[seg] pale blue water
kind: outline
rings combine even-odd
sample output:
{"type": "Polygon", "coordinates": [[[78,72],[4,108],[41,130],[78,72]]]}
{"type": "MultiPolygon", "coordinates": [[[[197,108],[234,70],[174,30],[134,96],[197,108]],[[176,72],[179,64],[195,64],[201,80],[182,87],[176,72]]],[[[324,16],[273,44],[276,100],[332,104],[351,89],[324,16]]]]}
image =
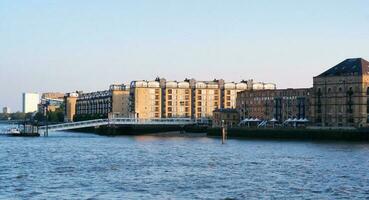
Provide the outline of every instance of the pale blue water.
{"type": "Polygon", "coordinates": [[[0,199],[227,199],[369,199],[369,143],[324,143],[281,141],[262,141],[230,140],[224,145],[217,139],[203,137],[194,138],[138,136],[134,137],[110,137],[68,132],[50,133],[50,137],[26,138],[0,137],[0,199]]]}

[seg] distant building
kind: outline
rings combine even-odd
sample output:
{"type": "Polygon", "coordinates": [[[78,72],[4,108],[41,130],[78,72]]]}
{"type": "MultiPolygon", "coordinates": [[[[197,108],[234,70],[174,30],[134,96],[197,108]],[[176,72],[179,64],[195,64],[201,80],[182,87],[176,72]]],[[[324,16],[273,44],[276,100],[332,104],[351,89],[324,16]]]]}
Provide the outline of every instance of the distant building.
{"type": "Polygon", "coordinates": [[[236,83],[230,82],[224,84],[224,98],[223,96],[224,102],[224,108],[232,108],[232,109],[236,108],[236,103],[237,93],[248,89],[249,87],[247,82],[236,83]]]}
{"type": "Polygon", "coordinates": [[[119,117],[129,117],[129,112],[128,108],[129,104],[129,92],[128,88],[124,85],[111,85],[109,89],[110,90],[87,93],[83,93],[79,94],[76,101],[76,105],[75,118],[78,118],[79,120],[88,119],[98,118],[119,117]]]}
{"type": "Polygon", "coordinates": [[[165,83],[165,87],[163,90],[164,103],[163,110],[163,117],[170,118],[178,118],[183,117],[187,118],[191,117],[192,101],[192,92],[189,81],[176,82],[178,81],[169,81],[165,83]]]}
{"type": "Polygon", "coordinates": [[[225,83],[223,79],[210,81],[197,81],[194,79],[187,79],[181,82],[173,81],[168,81],[159,78],[154,81],[132,81],[130,89],[130,113],[137,118],[168,118],[189,117],[198,119],[203,118],[212,118],[214,109],[227,108],[236,108],[236,103],[237,93],[246,90],[257,90],[274,89],[276,88],[275,84],[261,83],[255,83],[251,80],[238,83],[231,82],[225,83]]]}
{"type": "Polygon", "coordinates": [[[72,122],[76,113],[76,105],[79,94],[83,92],[76,92],[74,93],[69,93],[65,94],[64,99],[64,103],[65,107],[64,108],[64,121],[67,122],[72,122]]]}
{"type": "Polygon", "coordinates": [[[365,127],[369,127],[369,62],[361,58],[354,58],[352,59],[347,59],[317,76],[313,79],[313,90],[312,111],[313,121],[315,125],[321,126],[340,127],[344,126],[365,127]]]}
{"type": "Polygon", "coordinates": [[[44,93],[41,95],[41,99],[57,99],[62,100],[64,98],[65,94],[66,93],[54,92],[46,92],[48,93],[44,93]]]}
{"type": "Polygon", "coordinates": [[[213,81],[197,81],[195,85],[194,92],[195,101],[194,102],[194,117],[198,119],[199,118],[212,118],[213,114],[213,111],[222,107],[222,93],[221,93],[224,85],[224,81],[222,80],[217,80],[213,81]]]}
{"type": "Polygon", "coordinates": [[[40,101],[39,94],[35,93],[23,93],[22,97],[23,105],[23,112],[26,113],[37,112],[38,108],[38,105],[40,101]]]}
{"type": "Polygon", "coordinates": [[[257,83],[252,83],[252,88],[249,88],[249,90],[275,90],[276,88],[276,84],[272,83],[268,83],[256,82],[257,83]]]}
{"type": "Polygon", "coordinates": [[[7,114],[11,113],[11,109],[8,107],[3,107],[3,114],[7,114]]]}
{"type": "Polygon", "coordinates": [[[205,118],[212,119],[214,110],[224,108],[236,108],[236,103],[237,93],[247,90],[255,90],[276,89],[275,84],[261,83],[255,83],[251,80],[238,83],[231,82],[225,83],[223,79],[211,81],[197,81],[194,79],[186,79],[183,81],[167,81],[162,78],[158,78],[152,81],[140,80],[131,82],[129,87],[122,85],[112,85],[109,90],[86,93],[80,92],[75,94],[71,93],[64,96],[66,121],[72,121],[73,117],[81,120],[99,117],[104,118],[114,116],[146,119],[157,118],[197,118],[195,119],[205,118]]]}
{"type": "Polygon", "coordinates": [[[237,102],[237,108],[240,112],[241,120],[251,118],[257,118],[261,120],[272,120],[277,122],[282,123],[289,119],[309,119],[310,93],[311,89],[306,88],[304,89],[291,89],[257,90],[249,90],[238,93],[237,102]]]}
{"type": "Polygon", "coordinates": [[[132,81],[130,87],[130,111],[135,118],[149,119],[150,118],[162,118],[162,89],[161,84],[159,79],[154,81],[132,81]]]}
{"type": "Polygon", "coordinates": [[[47,110],[53,112],[55,111],[62,106],[64,102],[64,98],[65,94],[64,93],[54,92],[47,92],[49,93],[44,93],[41,95],[41,99],[39,104],[38,105],[38,111],[40,112],[44,112],[47,110]]]}
{"type": "Polygon", "coordinates": [[[213,127],[230,126],[237,126],[240,121],[240,117],[239,113],[237,109],[224,108],[222,109],[217,109],[213,111],[213,127]]]}

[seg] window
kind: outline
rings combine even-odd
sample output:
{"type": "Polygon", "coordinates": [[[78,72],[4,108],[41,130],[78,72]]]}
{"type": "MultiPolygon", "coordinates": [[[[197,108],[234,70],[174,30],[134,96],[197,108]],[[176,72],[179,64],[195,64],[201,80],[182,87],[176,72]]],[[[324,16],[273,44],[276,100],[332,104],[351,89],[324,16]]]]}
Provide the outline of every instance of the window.
{"type": "Polygon", "coordinates": [[[317,113],[321,113],[322,112],[321,105],[321,97],[322,95],[321,90],[322,89],[318,88],[317,95],[317,113]]]}
{"type": "Polygon", "coordinates": [[[352,109],[353,105],[353,99],[352,101],[353,91],[351,86],[349,89],[349,91],[347,91],[347,112],[349,113],[353,113],[353,107],[352,109]]]}
{"type": "Polygon", "coordinates": [[[349,123],[354,123],[354,119],[351,117],[349,117],[348,120],[349,123]]]}

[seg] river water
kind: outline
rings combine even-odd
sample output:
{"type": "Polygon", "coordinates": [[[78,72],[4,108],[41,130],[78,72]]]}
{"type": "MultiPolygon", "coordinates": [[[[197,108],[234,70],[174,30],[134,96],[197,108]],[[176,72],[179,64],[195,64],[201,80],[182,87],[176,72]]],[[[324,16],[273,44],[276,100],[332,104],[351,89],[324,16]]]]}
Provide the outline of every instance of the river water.
{"type": "Polygon", "coordinates": [[[222,146],[220,139],[203,137],[169,137],[135,136],[108,137],[91,134],[68,132],[49,133],[49,137],[28,138],[0,137],[0,199],[362,199],[369,198],[369,143],[274,141],[248,140],[229,140],[222,146]]]}

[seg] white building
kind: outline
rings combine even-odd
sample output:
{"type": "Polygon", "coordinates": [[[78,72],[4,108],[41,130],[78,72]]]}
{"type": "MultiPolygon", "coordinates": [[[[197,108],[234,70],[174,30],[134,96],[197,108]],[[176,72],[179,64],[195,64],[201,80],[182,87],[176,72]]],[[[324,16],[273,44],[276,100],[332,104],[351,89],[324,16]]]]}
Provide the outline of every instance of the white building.
{"type": "Polygon", "coordinates": [[[40,101],[40,99],[39,94],[35,93],[23,93],[23,112],[25,113],[36,112],[38,109],[38,105],[40,101]]]}
{"type": "Polygon", "coordinates": [[[11,113],[11,109],[8,107],[3,107],[3,114],[7,114],[11,113]]]}

